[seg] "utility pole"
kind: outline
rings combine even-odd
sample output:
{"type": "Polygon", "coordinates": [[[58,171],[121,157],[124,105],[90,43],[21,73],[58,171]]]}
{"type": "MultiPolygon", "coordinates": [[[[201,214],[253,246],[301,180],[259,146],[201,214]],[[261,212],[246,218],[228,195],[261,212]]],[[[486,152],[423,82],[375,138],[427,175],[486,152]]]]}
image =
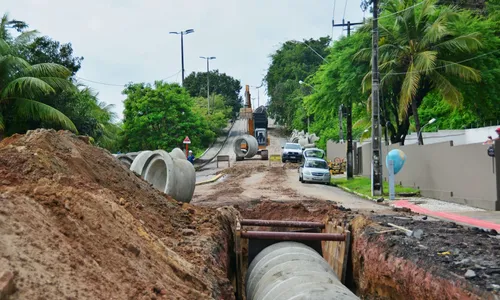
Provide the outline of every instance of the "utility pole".
{"type": "Polygon", "coordinates": [[[206,59],[207,67],[207,114],[209,114],[210,104],[210,93],[209,76],[209,61],[213,59],[216,59],[216,57],[208,57],[200,56],[201,59],[206,59]]]}
{"type": "MultiPolygon", "coordinates": [[[[353,100],[349,99],[349,103],[346,109],[347,117],[347,149],[346,153],[347,161],[347,169],[346,171],[347,175],[347,179],[353,179],[353,152],[352,129],[352,101],[353,100]]],[[[348,20],[346,24],[344,20],[342,20],[342,24],[335,24],[333,19],[332,22],[332,27],[342,27],[347,26],[347,35],[349,38],[351,30],[351,26],[358,25],[362,25],[364,22],[358,22],[352,23],[348,20]]],[[[342,124],[341,126],[341,133],[342,131],[342,124]]]]}
{"type": "Polygon", "coordinates": [[[181,84],[184,85],[184,75],[185,71],[184,66],[184,60],[183,41],[183,36],[194,32],[194,30],[192,29],[188,29],[188,30],[177,32],[168,32],[171,34],[180,34],[181,36],[181,63],[182,79],[181,84]]]}
{"type": "Polygon", "coordinates": [[[372,142],[371,140],[372,148],[372,167],[371,182],[372,196],[383,196],[382,168],[381,159],[381,137],[380,114],[379,91],[379,81],[378,58],[378,44],[379,40],[378,35],[378,0],[373,0],[373,22],[372,45],[372,142]]]}

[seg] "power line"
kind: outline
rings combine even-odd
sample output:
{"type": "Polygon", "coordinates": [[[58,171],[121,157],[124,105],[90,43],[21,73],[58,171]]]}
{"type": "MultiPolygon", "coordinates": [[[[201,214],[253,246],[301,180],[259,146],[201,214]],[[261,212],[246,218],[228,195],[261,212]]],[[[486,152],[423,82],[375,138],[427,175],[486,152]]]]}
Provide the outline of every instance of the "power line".
{"type": "Polygon", "coordinates": [[[347,4],[347,0],[345,0],[345,4],[344,9],[342,20],[344,20],[345,19],[346,11],[347,4]]]}
{"type": "Polygon", "coordinates": [[[423,4],[425,2],[420,2],[416,4],[412,6],[411,6],[399,11],[397,11],[393,13],[386,15],[381,16],[376,19],[377,20],[383,19],[405,11],[411,9],[415,7],[423,4]]]}
{"type": "MultiPolygon", "coordinates": [[[[77,76],[73,76],[76,78],[85,81],[93,83],[98,84],[109,86],[125,87],[127,85],[125,84],[119,84],[102,82],[88,79],[77,76]]],[[[179,71],[172,75],[165,78],[159,80],[166,80],[179,74],[181,72],[179,69],[179,71]]]]}
{"type": "MultiPolygon", "coordinates": [[[[470,61],[495,53],[500,52],[500,49],[499,49],[486,53],[467,59],[458,62],[454,62],[440,66],[435,67],[428,70],[429,71],[445,68],[452,65],[457,65],[465,62],[470,61]]],[[[413,72],[409,72],[389,73],[379,73],[382,75],[402,75],[411,74],[422,73],[419,71],[411,71],[413,72]]]]}

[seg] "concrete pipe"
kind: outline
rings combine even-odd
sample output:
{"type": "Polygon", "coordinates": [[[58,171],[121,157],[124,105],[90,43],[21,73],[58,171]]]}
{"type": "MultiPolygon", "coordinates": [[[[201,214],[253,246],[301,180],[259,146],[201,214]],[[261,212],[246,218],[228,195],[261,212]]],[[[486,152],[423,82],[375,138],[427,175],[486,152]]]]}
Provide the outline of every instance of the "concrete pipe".
{"type": "Polygon", "coordinates": [[[299,138],[298,143],[303,147],[308,144],[309,144],[309,140],[305,137],[301,138],[299,138]]]}
{"type": "Polygon", "coordinates": [[[258,148],[258,143],[255,137],[254,137],[250,135],[243,135],[236,138],[233,145],[234,151],[236,155],[237,159],[240,158],[251,158],[256,155],[259,149],[258,148]],[[242,142],[247,144],[247,150],[246,152],[242,151],[241,146],[242,142]]]}
{"type": "Polygon", "coordinates": [[[144,177],[146,168],[146,164],[151,156],[153,152],[148,150],[144,151],[141,151],[136,157],[132,163],[130,167],[130,170],[139,175],[143,177],[144,177]]]}
{"type": "Polygon", "coordinates": [[[181,158],[173,157],[165,151],[161,150],[157,150],[152,152],[145,165],[146,169],[144,172],[144,180],[152,184],[154,187],[172,197],[178,201],[189,203],[191,200],[194,193],[196,177],[194,167],[185,157],[181,158]]]}
{"type": "Polygon", "coordinates": [[[348,289],[339,281],[334,272],[325,260],[313,249],[303,244],[295,242],[280,242],[267,247],[254,258],[248,269],[246,285],[247,300],[264,300],[273,299],[277,300],[294,299],[360,299],[348,289]]]}
{"type": "Polygon", "coordinates": [[[174,148],[170,153],[171,156],[175,158],[182,159],[187,159],[185,152],[183,151],[179,148],[174,148]]]}
{"type": "Polygon", "coordinates": [[[134,160],[135,159],[131,157],[126,154],[119,154],[115,156],[115,157],[128,168],[130,168],[130,167],[134,160]]]}

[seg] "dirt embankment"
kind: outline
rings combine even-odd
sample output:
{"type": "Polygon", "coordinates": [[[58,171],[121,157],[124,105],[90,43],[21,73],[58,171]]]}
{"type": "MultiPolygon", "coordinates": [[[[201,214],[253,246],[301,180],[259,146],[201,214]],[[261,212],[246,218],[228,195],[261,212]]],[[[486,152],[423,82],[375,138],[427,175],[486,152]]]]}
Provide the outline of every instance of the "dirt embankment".
{"type": "Polygon", "coordinates": [[[352,223],[353,238],[352,247],[352,270],[354,287],[358,295],[373,299],[500,299],[498,292],[500,288],[499,241],[495,233],[488,233],[447,222],[422,220],[422,217],[409,214],[405,216],[388,216],[356,217],[352,223]],[[421,230],[419,235],[409,237],[404,233],[387,225],[388,222],[414,231],[421,230]]]}
{"type": "Polygon", "coordinates": [[[231,244],[229,223],[226,219],[236,212],[225,209],[225,217],[219,211],[180,203],[153,188],[124,167],[105,150],[91,146],[71,133],[48,130],[36,130],[23,135],[15,136],[0,142],[0,270],[13,272],[17,291],[12,295],[12,299],[226,299],[235,298],[226,273],[229,268],[228,248],[231,244]]]}

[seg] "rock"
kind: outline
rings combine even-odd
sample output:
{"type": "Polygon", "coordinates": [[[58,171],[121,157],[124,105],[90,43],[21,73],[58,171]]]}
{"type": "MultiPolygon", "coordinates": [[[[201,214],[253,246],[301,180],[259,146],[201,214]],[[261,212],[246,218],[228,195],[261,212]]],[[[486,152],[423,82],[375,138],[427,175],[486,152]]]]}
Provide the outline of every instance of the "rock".
{"type": "Polygon", "coordinates": [[[412,236],[419,240],[422,239],[423,235],[423,233],[424,233],[422,229],[419,229],[415,230],[412,232],[412,236]]]}
{"type": "Polygon", "coordinates": [[[16,290],[15,284],[14,281],[14,275],[12,272],[8,271],[3,271],[0,276],[0,299],[8,299],[10,295],[12,295],[16,290]]]}
{"type": "Polygon", "coordinates": [[[140,256],[139,255],[141,251],[141,249],[139,247],[132,244],[128,244],[127,246],[127,250],[131,252],[136,256],[140,256]]]}
{"type": "Polygon", "coordinates": [[[421,244],[419,244],[418,247],[424,250],[427,250],[428,248],[428,247],[421,244]]]}
{"type": "Polygon", "coordinates": [[[476,273],[472,270],[468,269],[470,270],[467,270],[467,271],[464,276],[465,276],[466,279],[470,279],[476,277],[476,273]]]}
{"type": "Polygon", "coordinates": [[[470,263],[472,261],[468,258],[464,258],[466,259],[463,259],[459,261],[454,262],[454,264],[461,265],[470,263]]]}
{"type": "Polygon", "coordinates": [[[185,236],[189,236],[196,235],[196,231],[192,229],[183,229],[181,232],[182,235],[185,236]]]}
{"type": "Polygon", "coordinates": [[[382,197],[380,198],[379,198],[375,201],[378,203],[385,201],[384,200],[384,198],[382,197]]]}
{"type": "Polygon", "coordinates": [[[426,216],[422,217],[422,220],[427,220],[428,218],[429,217],[426,216]]]}

